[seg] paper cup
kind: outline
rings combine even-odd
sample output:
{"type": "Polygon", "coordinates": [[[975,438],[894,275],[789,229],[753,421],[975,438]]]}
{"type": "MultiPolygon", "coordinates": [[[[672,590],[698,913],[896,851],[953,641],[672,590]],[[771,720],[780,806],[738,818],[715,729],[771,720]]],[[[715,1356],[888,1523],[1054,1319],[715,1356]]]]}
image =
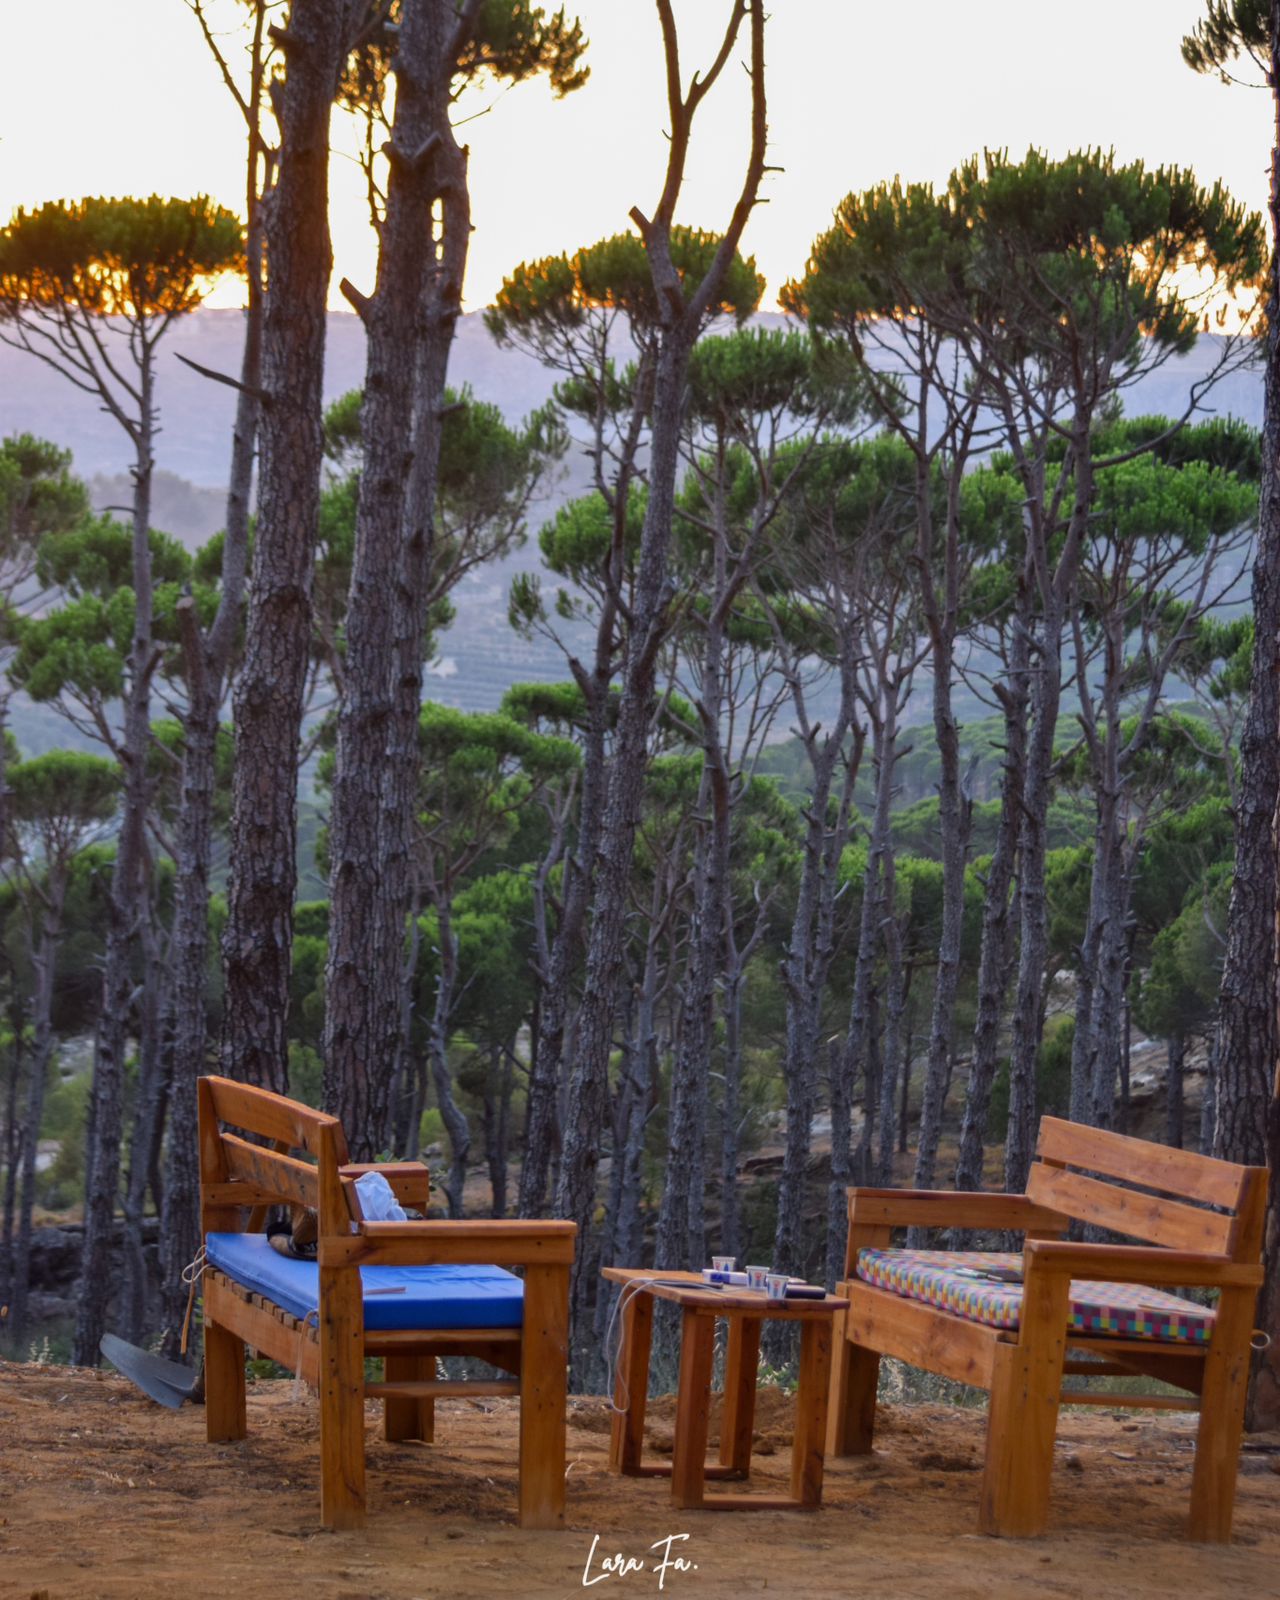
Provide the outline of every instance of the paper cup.
{"type": "Polygon", "coordinates": [[[764,1292],[766,1288],[766,1280],[771,1274],[767,1267],[759,1266],[747,1266],[746,1271],[749,1289],[753,1291],[764,1292]]]}
{"type": "Polygon", "coordinates": [[[785,1300],[789,1278],[787,1274],[768,1273],[765,1279],[765,1291],[768,1298],[773,1301],[780,1301],[785,1300]]]}
{"type": "Polygon", "coordinates": [[[733,1271],[735,1258],[731,1256],[713,1256],[712,1261],[712,1269],[716,1272],[723,1272],[728,1273],[733,1271]]]}

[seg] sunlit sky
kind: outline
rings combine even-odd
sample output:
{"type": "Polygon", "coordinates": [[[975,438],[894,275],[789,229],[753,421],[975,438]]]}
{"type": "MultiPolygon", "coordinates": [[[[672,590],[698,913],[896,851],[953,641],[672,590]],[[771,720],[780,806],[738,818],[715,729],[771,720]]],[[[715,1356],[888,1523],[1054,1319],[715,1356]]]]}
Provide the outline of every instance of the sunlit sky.
{"type": "MultiPolygon", "coordinates": [[[[1193,166],[1203,180],[1222,178],[1238,197],[1262,209],[1267,193],[1268,109],[1265,94],[1195,77],[1181,62],[1178,41],[1202,11],[1203,0],[1074,0],[1068,8],[1010,0],[875,0],[773,0],[767,38],[771,162],[786,169],[771,176],[745,241],[768,280],[767,305],[785,279],[802,269],[810,244],[843,194],[894,174],[941,181],[956,162],[982,147],[1041,145],[1058,154],[1081,144],[1113,146],[1121,156],[1193,166]]],[[[0,216],[46,199],[100,193],[207,193],[240,210],[244,131],[183,0],[63,0],[55,9],[31,4],[6,8],[7,71],[0,111],[0,216]]],[[[590,41],[591,79],[584,89],[558,103],[543,82],[478,90],[465,97],[475,225],[466,292],[468,309],[482,307],[515,262],[573,247],[626,228],[629,207],[653,208],[665,159],[663,86],[656,10],[651,0],[577,0],[590,41]]],[[[727,221],[746,149],[746,74],[728,70],[700,113],[680,220],[714,229],[727,221]]],[[[374,253],[352,127],[335,120],[332,208],[336,271],[371,289],[374,253]]],[[[677,0],[686,73],[710,60],[728,11],[728,0],[677,0]]],[[[233,0],[209,0],[214,14],[230,29],[240,15],[233,0]]]]}

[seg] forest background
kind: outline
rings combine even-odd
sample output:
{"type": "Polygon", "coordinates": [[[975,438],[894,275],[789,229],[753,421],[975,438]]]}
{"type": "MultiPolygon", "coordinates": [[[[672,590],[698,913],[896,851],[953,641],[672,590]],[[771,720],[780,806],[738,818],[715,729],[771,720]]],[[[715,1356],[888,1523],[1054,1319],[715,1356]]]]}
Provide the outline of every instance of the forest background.
{"type": "MultiPolygon", "coordinates": [[[[208,199],[32,204],[0,236],[0,315],[9,435],[0,452],[7,597],[1,1291],[10,1346],[23,1350],[46,1305],[31,1301],[37,1210],[83,1209],[73,1356],[91,1362],[109,1314],[127,1336],[175,1342],[195,1242],[193,1079],[210,1064],[338,1110],[359,1153],[430,1151],[444,1208],[573,1215],[586,1230],[574,1287],[578,1381],[599,1382],[600,1263],[698,1264],[712,1247],[831,1281],[843,1254],[843,1190],[850,1181],[1022,1185],[1040,1110],[1125,1130],[1134,1124],[1134,1034],[1164,1042],[1159,1137],[1262,1162],[1274,1094],[1274,778],[1249,759],[1265,716],[1248,590],[1251,559],[1267,581],[1268,415],[1258,416],[1271,259],[1263,216],[1187,171],[1099,150],[984,154],[935,186],[891,178],[848,193],[764,316],[765,280],[744,242],[769,169],[763,8],[728,3],[699,78],[680,68],[675,10],[646,19],[666,47],[668,163],[652,215],[507,268],[481,321],[460,318],[471,229],[471,166],[455,131],[461,94],[542,77],[569,104],[591,63],[583,28],[566,15],[518,3],[208,7],[189,6],[246,135],[241,216],[208,199]],[[330,312],[329,140],[335,109],[364,135],[355,153],[378,243],[363,289],[341,276],[365,346],[348,359],[364,391],[335,381],[353,324],[330,312]],[[227,493],[216,511],[155,465],[169,434],[194,458],[210,428],[192,383],[232,403],[227,493]],[[701,232],[683,193],[703,97],[729,86],[739,119],[701,232]],[[133,465],[81,482],[49,396],[79,391],[96,415],[76,444],[80,468],[114,429],[133,465]],[[247,311],[196,309],[232,280],[248,284],[247,311]],[[1269,950],[1248,903],[1270,892],[1269,950]],[[62,1043],[92,1033],[91,1071],[62,1043]]],[[[1270,9],[1215,6],[1185,52],[1198,68],[1270,71],[1270,9]]]]}

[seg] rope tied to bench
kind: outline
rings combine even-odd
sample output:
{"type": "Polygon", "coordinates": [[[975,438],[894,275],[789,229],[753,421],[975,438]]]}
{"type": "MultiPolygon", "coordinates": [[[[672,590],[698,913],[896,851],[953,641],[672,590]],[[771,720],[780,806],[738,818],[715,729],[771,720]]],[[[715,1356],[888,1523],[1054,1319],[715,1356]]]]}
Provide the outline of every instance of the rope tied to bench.
{"type": "Polygon", "coordinates": [[[188,1300],[183,1322],[180,1344],[180,1353],[185,1356],[188,1349],[190,1327],[193,1313],[197,1285],[208,1266],[206,1250],[203,1242],[193,1260],[182,1269],[180,1280],[188,1285],[188,1300]]]}

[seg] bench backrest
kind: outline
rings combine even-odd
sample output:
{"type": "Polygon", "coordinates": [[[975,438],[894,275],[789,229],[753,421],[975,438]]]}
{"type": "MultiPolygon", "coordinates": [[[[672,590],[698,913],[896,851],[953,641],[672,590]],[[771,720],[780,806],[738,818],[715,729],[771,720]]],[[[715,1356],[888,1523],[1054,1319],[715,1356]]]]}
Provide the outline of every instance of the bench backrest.
{"type": "Polygon", "coordinates": [[[1266,1176],[1265,1169],[1248,1167],[1047,1116],[1041,1122],[1036,1155],[1026,1186],[1027,1197],[1070,1218],[1167,1248],[1224,1255],[1234,1261],[1257,1262],[1261,1252],[1266,1176]]]}
{"type": "Polygon", "coordinates": [[[338,1169],[347,1162],[347,1145],[339,1120],[274,1093],[221,1077],[205,1076],[197,1082],[203,1231],[240,1231],[243,1225],[241,1208],[248,1205],[260,1218],[262,1206],[285,1204],[301,1206],[317,1213],[320,1234],[348,1232],[351,1215],[338,1169]],[[224,1123],[271,1144],[254,1143],[219,1126],[224,1123]],[[311,1162],[292,1155],[293,1150],[301,1150],[311,1162]]]}

